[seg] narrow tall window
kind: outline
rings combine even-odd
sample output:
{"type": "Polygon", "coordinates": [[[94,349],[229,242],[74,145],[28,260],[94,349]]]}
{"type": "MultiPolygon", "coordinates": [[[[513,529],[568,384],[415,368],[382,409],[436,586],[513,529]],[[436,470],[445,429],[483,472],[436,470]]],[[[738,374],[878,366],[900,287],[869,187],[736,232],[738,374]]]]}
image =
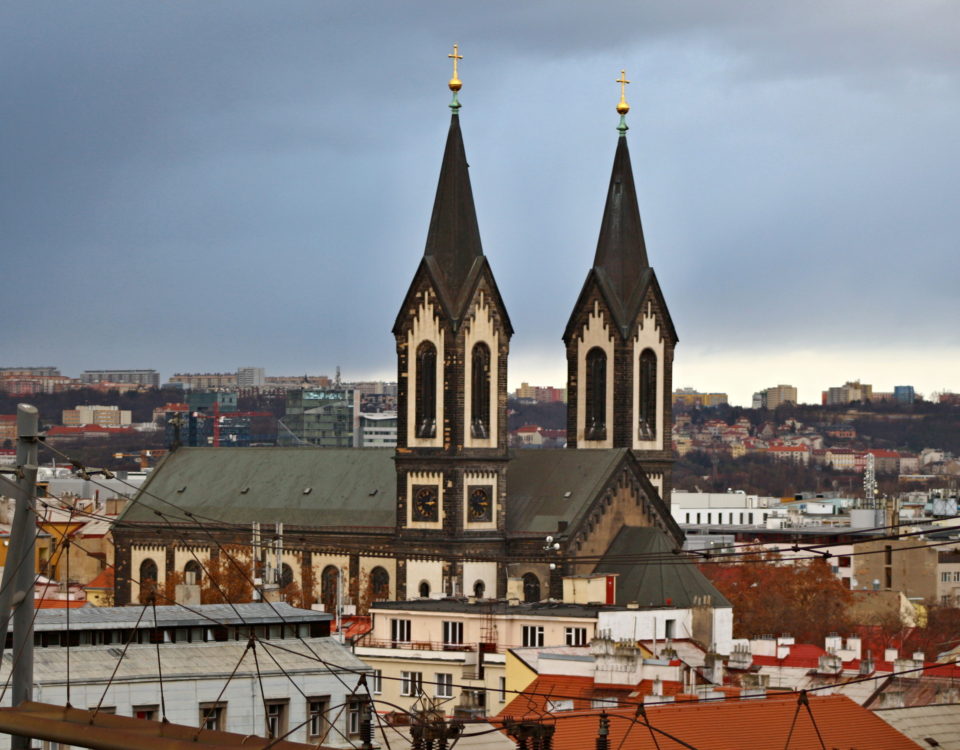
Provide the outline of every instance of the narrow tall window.
{"type": "Polygon", "coordinates": [[[536,602],[540,601],[540,582],[537,576],[533,573],[528,573],[523,575],[522,579],[524,599],[525,602],[536,602]]]}
{"type": "Polygon", "coordinates": [[[606,379],[607,357],[605,352],[599,347],[594,347],[588,352],[586,357],[585,412],[586,440],[606,440],[606,379]]]}
{"type": "Polygon", "coordinates": [[[416,379],[416,433],[418,438],[433,438],[436,434],[436,412],[437,354],[436,347],[430,342],[423,342],[417,350],[416,379]]]}
{"type": "Polygon", "coordinates": [[[639,392],[638,396],[639,410],[639,438],[645,440],[652,440],[656,438],[657,432],[657,361],[656,354],[650,349],[646,349],[640,354],[639,365],[639,392]]]}
{"type": "Polygon", "coordinates": [[[324,607],[324,611],[331,613],[335,612],[338,597],[339,577],[337,567],[328,564],[323,570],[321,574],[321,601],[324,607]]]}
{"type": "Polygon", "coordinates": [[[157,588],[158,568],[156,562],[147,557],[140,565],[140,575],[139,579],[140,587],[140,597],[141,603],[147,603],[149,598],[156,592],[157,588]]]}
{"type": "Polygon", "coordinates": [[[490,422],[490,351],[487,345],[483,343],[478,343],[472,349],[471,413],[471,436],[475,438],[489,438],[490,422]]]}
{"type": "Polygon", "coordinates": [[[371,572],[369,582],[370,587],[371,601],[385,601],[389,599],[390,583],[389,574],[383,567],[377,566],[371,572]]]}

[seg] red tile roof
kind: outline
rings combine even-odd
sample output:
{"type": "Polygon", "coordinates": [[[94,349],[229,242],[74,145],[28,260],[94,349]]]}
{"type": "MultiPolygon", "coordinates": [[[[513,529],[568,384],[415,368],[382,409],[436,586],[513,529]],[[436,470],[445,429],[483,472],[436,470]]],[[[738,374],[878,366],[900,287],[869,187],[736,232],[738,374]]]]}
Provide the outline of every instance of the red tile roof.
{"type": "MultiPolygon", "coordinates": [[[[788,744],[789,750],[819,750],[822,746],[817,734],[818,729],[826,748],[876,750],[916,750],[920,747],[871,712],[843,695],[809,696],[810,714],[803,706],[798,713],[797,695],[791,694],[763,699],[729,700],[709,702],[679,702],[671,705],[647,706],[647,719],[656,734],[655,741],[634,708],[608,710],[609,724],[608,747],[635,750],[688,750],[691,746],[700,750],[783,750],[788,744]]],[[[552,745],[553,750],[583,750],[595,747],[601,711],[581,711],[556,712],[545,718],[556,727],[552,745]]]]}
{"type": "Polygon", "coordinates": [[[88,601],[82,600],[52,599],[39,599],[35,601],[35,609],[60,608],[80,608],[88,605],[88,601]]]}
{"type": "Polygon", "coordinates": [[[115,585],[114,566],[108,566],[84,587],[88,589],[113,589],[115,585]]]}

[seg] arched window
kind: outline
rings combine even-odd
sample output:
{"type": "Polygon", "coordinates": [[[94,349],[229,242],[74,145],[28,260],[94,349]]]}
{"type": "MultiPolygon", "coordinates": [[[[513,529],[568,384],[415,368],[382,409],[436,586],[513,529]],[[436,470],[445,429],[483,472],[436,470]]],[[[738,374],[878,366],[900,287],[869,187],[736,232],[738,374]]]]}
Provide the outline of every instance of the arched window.
{"type": "Polygon", "coordinates": [[[475,438],[488,438],[490,428],[490,351],[486,343],[477,343],[472,350],[471,410],[471,435],[475,438]]]}
{"type": "Polygon", "coordinates": [[[416,435],[420,438],[433,438],[436,434],[436,414],[437,354],[436,347],[430,342],[423,342],[417,350],[416,377],[416,407],[415,411],[416,427],[416,435]]]}
{"type": "Polygon", "coordinates": [[[190,560],[185,564],[184,571],[184,582],[187,584],[201,585],[202,581],[202,566],[195,560],[190,560]]]}
{"type": "Polygon", "coordinates": [[[585,414],[586,440],[606,440],[606,382],[607,356],[603,349],[594,346],[586,355],[585,414]]]}
{"type": "Polygon", "coordinates": [[[540,601],[540,582],[537,576],[532,573],[525,573],[522,578],[524,599],[525,602],[536,602],[540,601]]]}
{"type": "Polygon", "coordinates": [[[141,562],[139,573],[140,591],[140,599],[141,603],[146,603],[149,598],[157,590],[158,568],[154,560],[147,558],[141,562]]]}
{"type": "Polygon", "coordinates": [[[473,590],[474,596],[478,599],[483,598],[485,591],[485,583],[481,580],[476,580],[473,586],[473,590]]]}
{"type": "Polygon", "coordinates": [[[389,600],[390,594],[390,580],[388,572],[382,567],[377,566],[370,572],[370,592],[372,601],[385,601],[389,600]]]}
{"type": "Polygon", "coordinates": [[[419,598],[429,598],[430,594],[430,584],[426,581],[422,581],[419,585],[419,598]]]}
{"type": "Polygon", "coordinates": [[[640,356],[639,365],[639,392],[638,396],[639,410],[639,438],[646,440],[656,439],[657,423],[657,356],[651,349],[644,349],[640,356]]]}
{"type": "Polygon", "coordinates": [[[288,586],[294,581],[294,575],[293,570],[287,563],[282,563],[281,566],[279,580],[279,585],[282,589],[288,586]]]}
{"type": "Polygon", "coordinates": [[[323,570],[321,576],[321,601],[326,612],[334,613],[336,609],[339,578],[337,568],[332,565],[328,565],[323,570]]]}

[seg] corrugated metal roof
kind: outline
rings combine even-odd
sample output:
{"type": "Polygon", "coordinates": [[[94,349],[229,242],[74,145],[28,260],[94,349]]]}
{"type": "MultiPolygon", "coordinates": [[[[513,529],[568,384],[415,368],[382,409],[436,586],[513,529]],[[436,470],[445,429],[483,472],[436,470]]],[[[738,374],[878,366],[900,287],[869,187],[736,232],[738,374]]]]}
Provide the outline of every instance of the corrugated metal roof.
{"type": "MultiPolygon", "coordinates": [[[[296,608],[285,602],[271,603],[209,604],[195,605],[188,609],[177,605],[159,606],[155,607],[157,625],[163,627],[207,626],[212,621],[226,625],[251,625],[329,621],[333,616],[327,613],[296,608]]],[[[140,628],[153,628],[154,616],[153,607],[132,606],[120,607],[87,607],[70,612],[70,630],[133,629],[140,619],[140,628]]],[[[36,613],[34,627],[35,631],[58,631],[66,629],[67,615],[65,611],[41,610],[36,613]]]]}
{"type": "MultiPolygon", "coordinates": [[[[349,670],[371,670],[334,638],[308,638],[303,641],[288,639],[275,643],[260,641],[256,648],[269,650],[268,658],[260,656],[259,670],[264,675],[284,675],[277,663],[288,673],[322,671],[339,667],[349,670]]],[[[161,645],[159,650],[164,680],[227,676],[248,646],[246,640],[234,642],[181,643],[161,645]]],[[[84,646],[69,649],[71,681],[84,682],[109,679],[122,652],[122,647],[84,646]]],[[[116,681],[158,677],[157,646],[150,644],[130,644],[117,672],[116,681]]],[[[66,682],[68,650],[64,648],[34,650],[34,680],[41,684],[60,684],[66,682]]],[[[5,680],[9,673],[12,655],[8,648],[0,665],[0,680],[5,680]]],[[[238,670],[238,675],[257,671],[254,661],[249,655],[238,670]]]]}
{"type": "Polygon", "coordinates": [[[730,607],[730,603],[710,582],[694,563],[673,557],[674,542],[661,530],[654,528],[624,526],[619,532],[596,569],[595,573],[618,574],[616,585],[616,603],[620,606],[634,601],[643,606],[664,606],[669,602],[672,606],[684,608],[693,606],[695,595],[709,595],[715,607],[730,607]],[[639,561],[624,562],[624,557],[638,557],[639,561]]]}

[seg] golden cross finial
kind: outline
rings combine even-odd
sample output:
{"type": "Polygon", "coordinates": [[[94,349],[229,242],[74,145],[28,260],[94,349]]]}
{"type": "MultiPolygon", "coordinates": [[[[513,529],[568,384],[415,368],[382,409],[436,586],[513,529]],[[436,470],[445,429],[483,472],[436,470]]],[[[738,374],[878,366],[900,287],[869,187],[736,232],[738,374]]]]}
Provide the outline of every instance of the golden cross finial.
{"type": "Polygon", "coordinates": [[[616,109],[619,114],[624,115],[629,112],[630,107],[626,100],[625,93],[625,86],[631,82],[626,79],[625,70],[621,70],[621,76],[615,81],[621,85],[620,100],[616,109]]]}
{"type": "Polygon", "coordinates": [[[453,75],[448,84],[451,91],[456,92],[460,90],[462,86],[462,83],[458,77],[458,61],[463,59],[462,55],[458,55],[458,44],[453,44],[453,53],[447,56],[453,60],[453,75]]]}

